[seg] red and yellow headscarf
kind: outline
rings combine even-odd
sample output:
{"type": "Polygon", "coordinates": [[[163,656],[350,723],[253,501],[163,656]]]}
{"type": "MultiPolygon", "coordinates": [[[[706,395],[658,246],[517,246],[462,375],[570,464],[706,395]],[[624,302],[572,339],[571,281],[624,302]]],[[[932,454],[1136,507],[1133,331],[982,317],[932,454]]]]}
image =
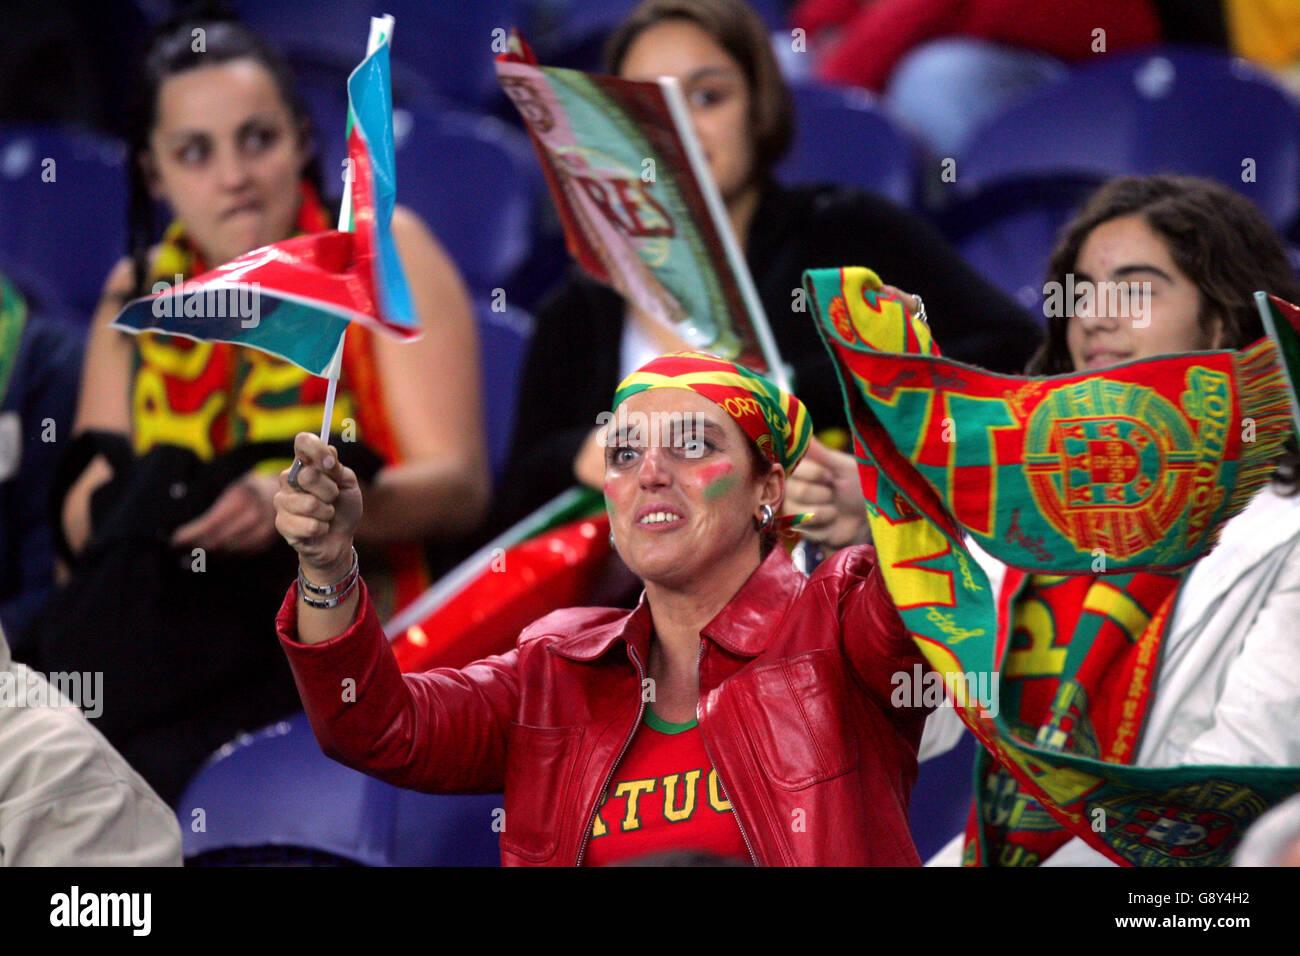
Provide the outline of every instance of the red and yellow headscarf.
{"type": "Polygon", "coordinates": [[[652,388],[680,388],[696,392],[721,407],[756,445],[767,460],[782,465],[788,475],[806,453],[812,433],[811,418],[802,402],[764,377],[742,366],[707,354],[695,352],[678,352],[657,357],[626,377],[617,388],[613,403],[614,410],[631,395],[652,388]]]}

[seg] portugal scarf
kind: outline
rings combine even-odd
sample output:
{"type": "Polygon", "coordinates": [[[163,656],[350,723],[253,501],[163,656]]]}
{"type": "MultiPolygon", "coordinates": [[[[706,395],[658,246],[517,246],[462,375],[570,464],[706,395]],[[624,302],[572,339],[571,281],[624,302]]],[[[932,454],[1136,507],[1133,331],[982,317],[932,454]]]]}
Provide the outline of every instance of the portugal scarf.
{"type": "Polygon", "coordinates": [[[1160,643],[1186,566],[1211,549],[1223,524],[1240,512],[1272,473],[1272,461],[1290,431],[1289,400],[1272,339],[1242,349],[1165,356],[1100,371],[1035,379],[996,375],[941,358],[926,326],[911,317],[866,268],[805,272],[820,331],[839,373],[882,573],[906,626],[930,664],[942,677],[958,713],[987,751],[980,773],[969,863],[1034,863],[1075,834],[1115,862],[1134,865],[1225,864],[1245,828],[1266,809],[1300,789],[1300,768],[1207,766],[1140,768],[1129,764],[1152,690],[1160,643]],[[1006,634],[999,630],[999,608],[986,576],[963,542],[966,535],[1014,570],[1001,601],[1006,634]],[[979,700],[975,691],[998,678],[999,698],[979,700]],[[1253,421],[1253,436],[1242,436],[1245,419],[1253,421]]]}

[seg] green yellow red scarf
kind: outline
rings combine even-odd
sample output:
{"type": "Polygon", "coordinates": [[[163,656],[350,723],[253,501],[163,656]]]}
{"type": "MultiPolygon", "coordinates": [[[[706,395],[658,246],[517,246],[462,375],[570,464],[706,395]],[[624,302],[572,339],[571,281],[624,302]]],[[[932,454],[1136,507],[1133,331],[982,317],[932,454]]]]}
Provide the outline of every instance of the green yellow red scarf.
{"type": "Polygon", "coordinates": [[[1222,526],[1243,508],[1271,474],[1280,445],[1291,431],[1288,394],[1271,339],[1240,350],[1166,356],[1096,372],[1035,379],[990,374],[940,357],[929,335],[865,268],[806,272],[820,331],[839,371],[881,570],[902,618],[964,720],[990,756],[980,770],[969,863],[1037,863],[1070,835],[1079,837],[1114,861],[1135,866],[1224,864],[1245,828],[1269,807],[1300,789],[1300,767],[1217,766],[1133,767],[1129,762],[1151,696],[1161,641],[1185,567],[1212,547],[1222,526]],[[1014,570],[999,607],[986,576],[965,545],[965,534],[1014,570]],[[998,680],[998,707],[978,695],[990,678],[998,680]],[[1244,440],[1240,422],[1255,421],[1254,441],[1244,440]]]}
{"type": "Polygon", "coordinates": [[[768,461],[781,464],[789,474],[807,451],[812,432],[811,419],[801,401],[763,376],[747,368],[705,353],[684,351],[659,356],[627,376],[618,386],[613,403],[614,410],[631,395],[652,388],[679,388],[694,391],[723,408],[757,446],[768,461]]]}

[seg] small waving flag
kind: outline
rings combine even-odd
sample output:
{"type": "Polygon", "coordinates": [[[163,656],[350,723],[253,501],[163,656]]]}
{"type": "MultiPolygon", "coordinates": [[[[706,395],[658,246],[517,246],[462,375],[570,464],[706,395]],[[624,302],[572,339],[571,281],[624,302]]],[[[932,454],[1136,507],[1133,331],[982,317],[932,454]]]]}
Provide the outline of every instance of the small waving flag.
{"type": "Polygon", "coordinates": [[[390,229],[395,197],[395,171],[389,54],[392,20],[388,17],[385,29],[372,29],[371,50],[348,79],[350,203],[345,199],[338,230],[299,236],[250,251],[232,261],[163,291],[130,302],[112,326],[130,333],[156,331],[203,341],[223,341],[259,349],[291,362],[316,375],[337,374],[330,369],[349,322],[360,322],[403,339],[420,334],[410,293],[390,229]]]}

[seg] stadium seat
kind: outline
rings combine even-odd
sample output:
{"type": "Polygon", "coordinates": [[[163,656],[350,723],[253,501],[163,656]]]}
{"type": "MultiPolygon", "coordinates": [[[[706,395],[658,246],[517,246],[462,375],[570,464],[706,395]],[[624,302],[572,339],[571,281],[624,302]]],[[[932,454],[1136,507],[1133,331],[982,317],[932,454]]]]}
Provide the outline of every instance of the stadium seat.
{"type": "Polygon", "coordinates": [[[904,129],[886,114],[874,95],[868,91],[804,81],[792,85],[796,117],[795,139],[789,152],[776,169],[777,177],[785,183],[830,182],[866,189],[908,207],[914,202],[920,173],[920,147],[904,129]]]}
{"type": "Polygon", "coordinates": [[[488,293],[506,285],[528,256],[535,218],[546,194],[540,164],[525,135],[489,116],[416,108],[394,111],[394,123],[399,201],[421,215],[458,264],[471,289],[488,293]]]}
{"type": "MultiPolygon", "coordinates": [[[[396,160],[397,201],[419,214],[456,262],[472,291],[486,293],[508,285],[529,255],[546,188],[537,158],[525,135],[492,117],[451,109],[445,100],[418,95],[402,101],[395,91],[393,119],[396,160]]],[[[346,93],[340,82],[303,83],[303,94],[315,124],[327,195],[339,196],[344,172],[346,93]]]]}
{"type": "Polygon", "coordinates": [[[1220,181],[1252,199],[1277,227],[1286,228],[1300,211],[1300,107],[1264,71],[1245,62],[1207,50],[1171,46],[1105,57],[1012,107],[978,131],[956,161],[956,189],[970,195],[992,183],[1029,174],[1066,173],[1103,176],[1173,172],[1197,175],[1220,181]]]}
{"type": "MultiPolygon", "coordinates": [[[[532,31],[529,35],[531,44],[543,64],[595,71],[601,69],[601,53],[608,34],[636,7],[640,0],[534,0],[529,21],[532,31]]],[[[777,0],[749,0],[749,6],[755,10],[771,31],[783,30],[785,23],[784,4],[777,0]]]]}
{"type": "Polygon", "coordinates": [[[187,865],[331,863],[374,866],[499,865],[498,828],[493,830],[503,804],[501,795],[448,796],[423,794],[396,788],[340,765],[322,754],[303,713],[233,741],[216,752],[194,776],[177,806],[187,865]]]}
{"type": "MultiPolygon", "coordinates": [[[[536,155],[525,135],[493,117],[451,109],[446,101],[418,94],[403,100],[395,91],[393,119],[398,203],[416,211],[455,260],[472,291],[488,294],[509,283],[529,255],[540,205],[545,199],[545,185],[536,155]]],[[[341,82],[329,82],[327,71],[303,86],[303,94],[316,127],[327,194],[340,195],[346,155],[345,123],[347,95],[341,82]]]]}
{"type": "Polygon", "coordinates": [[[475,299],[475,308],[478,324],[482,389],[488,446],[494,481],[499,481],[503,474],[510,450],[523,365],[534,326],[534,318],[525,311],[508,305],[503,295],[496,302],[492,297],[475,299]]]}
{"type": "Polygon", "coordinates": [[[126,187],[125,148],[118,140],[57,125],[23,125],[0,128],[0,256],[17,278],[50,298],[63,301],[88,323],[109,272],[126,251],[126,187]]]}
{"type": "Polygon", "coordinates": [[[972,267],[1043,322],[1042,289],[1048,262],[1060,230],[1085,198],[1104,180],[1086,175],[1042,175],[1003,180],[948,205],[934,217],[937,225],[972,267]]]}
{"type": "Polygon", "coordinates": [[[331,3],[329,15],[322,15],[321,5],[313,0],[279,0],[275,4],[257,0],[238,0],[234,5],[243,20],[256,30],[272,39],[296,63],[307,58],[335,62],[350,67],[359,62],[364,52],[370,16],[388,12],[395,17],[392,53],[395,86],[401,66],[411,70],[435,92],[455,102],[462,108],[486,108],[503,98],[495,77],[494,44],[499,45],[511,27],[526,25],[527,5],[526,0],[475,0],[469,3],[452,0],[387,0],[382,5],[365,0],[337,0],[331,3]]]}
{"type": "Polygon", "coordinates": [[[971,807],[973,767],[978,746],[970,731],[964,731],[958,744],[949,752],[920,763],[917,781],[912,790],[909,812],[911,831],[921,861],[929,859],[958,833],[964,830],[971,807]]]}

